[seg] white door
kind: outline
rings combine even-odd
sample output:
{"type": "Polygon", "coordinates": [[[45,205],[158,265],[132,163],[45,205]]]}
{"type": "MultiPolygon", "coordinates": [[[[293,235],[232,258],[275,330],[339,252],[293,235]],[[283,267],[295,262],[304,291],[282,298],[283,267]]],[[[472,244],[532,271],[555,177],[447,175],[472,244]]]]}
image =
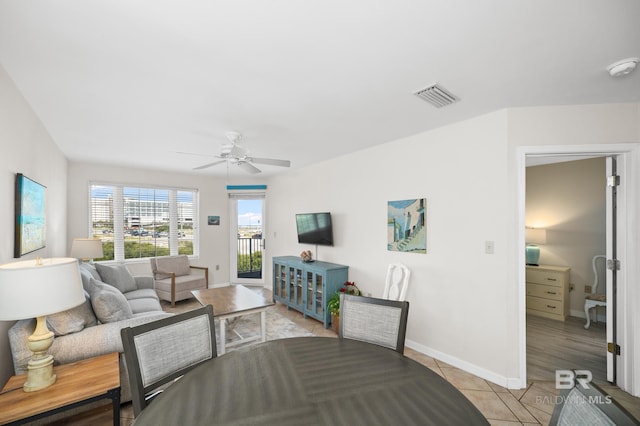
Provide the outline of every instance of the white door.
{"type": "Polygon", "coordinates": [[[230,201],[231,235],[230,233],[231,261],[230,270],[231,282],[235,284],[264,285],[263,263],[265,246],[264,217],[264,194],[236,194],[230,193],[230,201]]]}
{"type": "Polygon", "coordinates": [[[606,314],[607,370],[607,382],[616,383],[617,379],[617,355],[618,349],[616,320],[617,308],[616,302],[617,294],[618,259],[617,252],[617,204],[618,180],[616,157],[607,157],[606,166],[607,179],[606,198],[606,296],[607,303],[606,314]]]}

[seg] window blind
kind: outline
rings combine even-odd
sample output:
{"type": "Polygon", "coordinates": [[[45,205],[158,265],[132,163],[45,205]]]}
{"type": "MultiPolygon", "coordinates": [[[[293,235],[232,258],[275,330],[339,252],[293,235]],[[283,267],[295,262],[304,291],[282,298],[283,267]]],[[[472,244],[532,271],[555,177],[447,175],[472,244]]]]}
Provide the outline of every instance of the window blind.
{"type": "Polygon", "coordinates": [[[159,188],[128,185],[89,183],[89,236],[102,240],[105,257],[101,260],[122,261],[168,255],[184,254],[189,255],[198,255],[198,227],[197,190],[193,189],[159,188]]]}

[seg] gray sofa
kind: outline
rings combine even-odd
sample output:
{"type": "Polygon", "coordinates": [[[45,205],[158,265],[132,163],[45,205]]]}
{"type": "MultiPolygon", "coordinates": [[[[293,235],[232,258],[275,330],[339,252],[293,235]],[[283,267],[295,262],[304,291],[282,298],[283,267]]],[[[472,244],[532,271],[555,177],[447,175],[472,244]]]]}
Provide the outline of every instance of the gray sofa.
{"type": "MultiPolygon", "coordinates": [[[[128,371],[124,359],[120,331],[124,327],[142,324],[172,315],[163,311],[154,289],[152,277],[132,277],[123,265],[110,266],[81,264],[80,268],[86,300],[84,304],[64,312],[48,316],[47,321],[48,327],[56,336],[49,352],[53,355],[55,364],[65,364],[112,352],[120,352],[120,359],[121,402],[131,401],[128,371]]],[[[9,331],[9,337],[15,373],[20,374],[26,373],[27,364],[32,354],[26,346],[27,339],[33,332],[35,325],[35,319],[19,320],[9,331]]]]}

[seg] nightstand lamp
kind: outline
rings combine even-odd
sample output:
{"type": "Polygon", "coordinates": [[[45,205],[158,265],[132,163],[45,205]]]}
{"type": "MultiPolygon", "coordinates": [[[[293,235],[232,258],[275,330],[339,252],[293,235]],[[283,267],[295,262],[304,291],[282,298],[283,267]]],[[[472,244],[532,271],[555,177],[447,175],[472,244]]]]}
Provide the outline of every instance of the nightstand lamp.
{"type": "Polygon", "coordinates": [[[0,320],[14,320],[36,318],[36,326],[34,332],[28,339],[27,347],[34,353],[28,364],[27,379],[23,387],[24,392],[32,392],[46,388],[55,382],[56,377],[53,373],[53,356],[47,353],[55,336],[47,327],[45,316],[67,310],[83,303],[85,298],[77,260],[70,258],[52,258],[43,260],[39,259],[22,261],[0,265],[0,320]]]}
{"type": "Polygon", "coordinates": [[[94,259],[99,259],[104,256],[103,251],[102,241],[97,239],[75,238],[73,241],[70,256],[77,259],[81,259],[86,262],[89,261],[90,263],[94,259]]]}
{"type": "Polygon", "coordinates": [[[541,245],[546,244],[546,230],[539,228],[526,228],[525,232],[526,248],[526,265],[539,266],[540,249],[537,244],[541,245]]]}

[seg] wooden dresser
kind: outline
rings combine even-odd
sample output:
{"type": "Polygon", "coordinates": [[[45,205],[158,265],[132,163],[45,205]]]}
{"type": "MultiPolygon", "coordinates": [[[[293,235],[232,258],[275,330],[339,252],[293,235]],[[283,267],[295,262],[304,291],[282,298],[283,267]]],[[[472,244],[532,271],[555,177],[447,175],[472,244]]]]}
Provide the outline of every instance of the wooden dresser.
{"type": "Polygon", "coordinates": [[[569,281],[570,271],[569,267],[545,265],[533,266],[526,265],[526,285],[527,297],[526,302],[527,314],[541,316],[557,320],[564,321],[569,314],[569,290],[570,286],[569,281]]]}

